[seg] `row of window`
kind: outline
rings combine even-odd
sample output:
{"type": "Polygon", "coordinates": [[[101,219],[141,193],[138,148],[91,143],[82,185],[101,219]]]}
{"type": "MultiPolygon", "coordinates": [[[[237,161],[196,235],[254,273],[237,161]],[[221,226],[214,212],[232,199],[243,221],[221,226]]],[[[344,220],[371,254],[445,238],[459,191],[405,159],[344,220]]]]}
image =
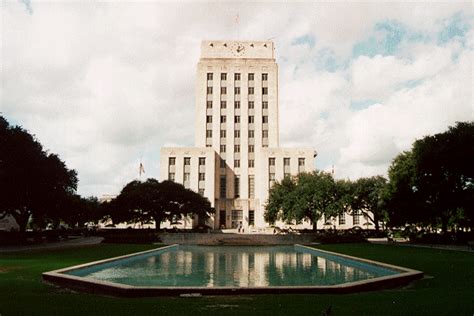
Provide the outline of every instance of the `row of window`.
{"type": "MultiPolygon", "coordinates": [[[[220,108],[222,109],[226,109],[227,107],[227,101],[220,101],[220,108]]],[[[240,109],[241,107],[241,101],[234,101],[234,108],[236,109],[240,109]]],[[[213,101],[207,101],[206,107],[209,109],[212,109],[213,107],[213,101]]],[[[248,101],[248,108],[250,109],[254,109],[255,103],[254,105],[254,101],[248,101]]],[[[268,109],[268,101],[262,101],[262,108],[264,109],[268,109]]]]}
{"type": "MultiPolygon", "coordinates": [[[[225,130],[220,130],[220,137],[223,138],[227,137],[227,131],[225,130]]],[[[255,131],[253,130],[249,130],[248,133],[248,137],[250,138],[254,138],[255,136],[255,131]]],[[[208,138],[212,138],[212,130],[206,130],[206,137],[208,138]]],[[[240,130],[234,130],[234,137],[236,138],[240,138],[240,130]]],[[[262,138],[268,138],[268,130],[263,130],[262,133],[262,138]]]]}
{"type": "MultiPolygon", "coordinates": [[[[248,118],[248,123],[250,124],[254,124],[255,122],[255,118],[253,115],[249,115],[248,118]]],[[[237,115],[235,116],[234,117],[234,123],[241,123],[241,116],[237,115]]],[[[226,123],[227,121],[227,116],[222,115],[221,117],[220,115],[220,123],[226,123]]],[[[262,123],[268,123],[268,116],[264,115],[263,117],[262,115],[262,123]]],[[[208,123],[212,123],[212,116],[210,115],[209,114],[206,118],[206,122],[208,123]]]]}
{"type": "MultiPolygon", "coordinates": [[[[227,198],[227,179],[225,175],[220,176],[220,190],[219,188],[220,194],[220,198],[227,198]]],[[[248,188],[249,190],[248,195],[251,199],[255,197],[255,180],[254,175],[249,175],[248,178],[249,182],[249,186],[248,188]]],[[[235,176],[234,179],[234,197],[239,199],[240,195],[240,176],[235,176]]]]}
{"type": "MultiPolygon", "coordinates": [[[[255,93],[255,88],[253,87],[248,87],[248,95],[254,95],[255,93]]],[[[241,93],[241,88],[239,87],[234,87],[234,94],[236,95],[240,95],[241,93]]],[[[226,95],[227,93],[227,87],[221,87],[220,90],[220,94],[222,95],[226,95]]],[[[262,95],[268,95],[268,87],[263,87],[262,90],[262,95]]],[[[207,94],[209,95],[213,94],[213,87],[207,87],[207,94]]]]}
{"type": "MultiPolygon", "coordinates": [[[[169,161],[168,164],[169,166],[173,166],[176,165],[176,157],[169,157],[169,161]]],[[[191,158],[189,157],[184,157],[184,165],[187,166],[191,164],[191,158]]],[[[199,157],[198,162],[199,160],[199,165],[201,166],[205,165],[205,157],[199,157]]]]}
{"type": "MultiPolygon", "coordinates": [[[[298,158],[298,166],[300,167],[304,167],[305,165],[305,158],[298,158]]],[[[269,166],[275,166],[276,158],[271,157],[270,159],[269,157],[269,166]]],[[[286,166],[290,166],[290,158],[283,158],[283,165],[286,166]]]]}
{"type": "MultiPolygon", "coordinates": [[[[241,164],[241,160],[239,159],[235,159],[234,162],[234,168],[240,168],[241,164]]],[[[248,167],[250,168],[254,168],[255,164],[255,163],[254,159],[249,159],[248,162],[248,167]]],[[[227,167],[226,166],[226,161],[225,159],[221,159],[220,163],[220,167],[223,168],[227,167]]]]}
{"type": "MultiPolygon", "coordinates": [[[[240,81],[241,79],[241,73],[234,73],[234,80],[236,81],[240,81]]],[[[248,73],[248,80],[250,81],[254,81],[255,79],[255,74],[253,73],[248,73]]],[[[227,73],[221,73],[220,75],[220,79],[223,81],[227,80],[227,73]]],[[[262,73],[262,81],[268,81],[268,73],[262,73]]],[[[214,73],[207,73],[207,80],[213,80],[214,77],[214,73]]]]}

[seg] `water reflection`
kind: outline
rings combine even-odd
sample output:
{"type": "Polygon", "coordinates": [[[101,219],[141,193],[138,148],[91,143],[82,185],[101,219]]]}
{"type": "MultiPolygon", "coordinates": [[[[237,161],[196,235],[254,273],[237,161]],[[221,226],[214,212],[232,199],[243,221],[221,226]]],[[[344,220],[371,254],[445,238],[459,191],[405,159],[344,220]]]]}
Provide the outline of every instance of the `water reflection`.
{"type": "Polygon", "coordinates": [[[340,262],[308,253],[301,251],[295,251],[294,246],[262,247],[203,247],[181,246],[179,248],[144,258],[126,261],[119,265],[93,272],[86,276],[98,279],[133,285],[164,286],[230,286],[249,287],[307,285],[326,285],[343,283],[376,277],[384,274],[376,269],[366,268],[362,265],[354,266],[344,261],[340,262]]]}

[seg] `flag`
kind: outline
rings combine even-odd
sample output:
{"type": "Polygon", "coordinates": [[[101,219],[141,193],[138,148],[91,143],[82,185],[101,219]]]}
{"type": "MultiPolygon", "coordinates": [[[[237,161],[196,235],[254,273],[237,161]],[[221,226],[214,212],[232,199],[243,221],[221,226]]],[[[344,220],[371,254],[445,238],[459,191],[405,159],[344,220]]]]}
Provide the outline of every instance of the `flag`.
{"type": "Polygon", "coordinates": [[[144,167],[142,163],[140,163],[139,170],[139,175],[141,176],[142,173],[145,173],[145,171],[144,167]]]}

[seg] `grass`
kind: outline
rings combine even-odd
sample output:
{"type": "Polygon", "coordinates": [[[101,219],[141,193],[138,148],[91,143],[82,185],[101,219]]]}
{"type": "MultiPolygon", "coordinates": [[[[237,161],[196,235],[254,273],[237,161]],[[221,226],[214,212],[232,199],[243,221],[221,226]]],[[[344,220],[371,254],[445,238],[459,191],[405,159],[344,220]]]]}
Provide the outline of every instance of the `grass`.
{"type": "Polygon", "coordinates": [[[0,316],[29,314],[52,315],[99,314],[103,315],[168,314],[234,314],[245,315],[249,314],[288,315],[321,315],[330,308],[331,315],[419,315],[423,314],[440,315],[474,315],[474,253],[386,245],[354,244],[322,245],[319,248],[380,261],[424,271],[428,277],[418,281],[404,288],[346,295],[271,295],[220,297],[181,298],[177,297],[126,299],[76,293],[43,283],[41,279],[42,272],[114,256],[150,249],[157,246],[147,245],[125,245],[108,244],[91,247],[17,254],[0,254],[0,316]]]}

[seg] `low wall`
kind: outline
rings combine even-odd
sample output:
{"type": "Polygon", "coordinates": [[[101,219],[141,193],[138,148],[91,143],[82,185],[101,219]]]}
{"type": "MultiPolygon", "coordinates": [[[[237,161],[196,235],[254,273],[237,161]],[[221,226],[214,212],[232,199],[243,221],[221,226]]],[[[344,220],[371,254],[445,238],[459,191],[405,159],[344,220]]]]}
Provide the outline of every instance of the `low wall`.
{"type": "Polygon", "coordinates": [[[315,235],[311,234],[294,235],[292,234],[285,235],[243,234],[206,233],[163,233],[158,235],[163,243],[168,244],[208,245],[274,245],[297,244],[308,244],[315,241],[315,235]]]}

